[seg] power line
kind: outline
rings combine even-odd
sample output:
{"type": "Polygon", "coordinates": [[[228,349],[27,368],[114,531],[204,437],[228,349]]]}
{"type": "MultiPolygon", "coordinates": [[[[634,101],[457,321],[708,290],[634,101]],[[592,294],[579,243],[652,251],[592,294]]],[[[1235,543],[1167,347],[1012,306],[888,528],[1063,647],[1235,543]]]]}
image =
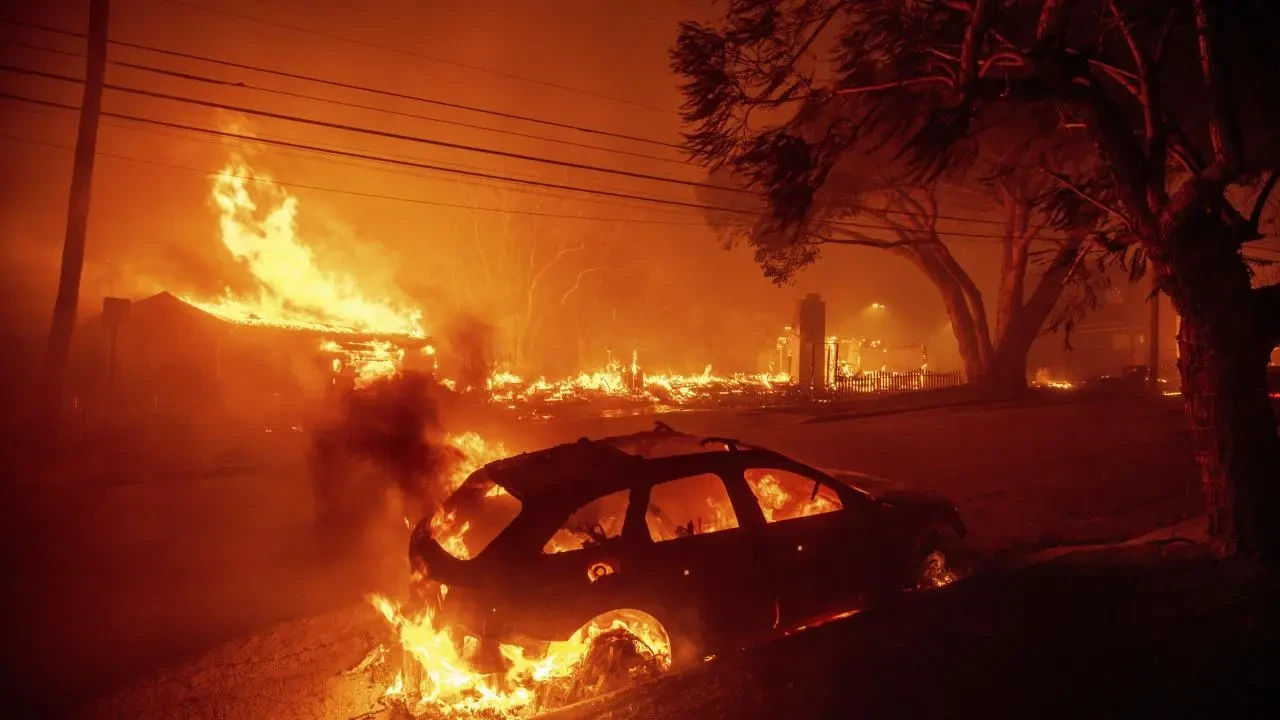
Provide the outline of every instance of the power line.
{"type": "MultiPolygon", "coordinates": [[[[679,144],[616,132],[527,116],[457,103],[321,78],[314,76],[240,63],[202,55],[166,49],[148,45],[117,40],[109,40],[110,44],[191,60],[195,60],[240,69],[326,85],[333,87],[364,92],[508,119],[533,123],[573,131],[660,146],[682,151],[684,147],[679,144]]],[[[76,38],[87,38],[86,34],[45,25],[4,18],[0,18],[0,22],[76,38]]]]}
{"type": "MultiPolygon", "coordinates": [[[[284,188],[298,188],[352,196],[404,202],[439,207],[517,215],[603,222],[694,227],[707,225],[704,220],[686,221],[634,218],[588,216],[481,206],[387,195],[313,185],[256,176],[217,171],[105,152],[95,152],[97,156],[156,166],[189,171],[212,177],[236,178],[275,185],[284,188]]],[[[73,149],[66,145],[0,133],[0,137],[15,141],[65,150],[73,149]]]]}
{"type": "MultiPolygon", "coordinates": [[[[283,150],[257,148],[258,151],[277,156],[302,159],[339,166],[417,178],[429,181],[443,182],[447,180],[436,175],[381,167],[373,163],[342,162],[312,151],[291,152],[283,150]]],[[[563,199],[577,202],[617,207],[634,208],[637,201],[610,200],[591,197],[579,197],[566,193],[519,187],[503,187],[501,183],[478,180],[448,179],[453,183],[492,188],[500,188],[508,192],[563,199]]],[[[113,122],[106,120],[104,125],[128,131],[192,142],[234,148],[244,143],[223,138],[204,138],[150,128],[140,127],[124,122],[113,122]]],[[[686,211],[674,208],[650,207],[649,211],[687,217],[699,217],[686,211]]],[[[47,115],[51,113],[46,110],[22,107],[27,111],[47,115]]],[[[456,167],[481,169],[474,166],[461,165],[456,167]]],[[[247,136],[248,141],[255,141],[257,136],[247,136]]],[[[407,158],[414,159],[410,156],[402,155],[407,158]]]]}
{"type": "MultiPolygon", "coordinates": [[[[331,150],[313,145],[265,138],[132,115],[104,111],[102,115],[122,119],[250,142],[262,143],[294,149],[430,170],[539,187],[702,210],[755,217],[764,217],[760,212],[735,208],[702,204],[667,198],[638,195],[610,190],[498,175],[486,172],[463,170],[407,160],[403,160],[358,152],[331,150]]],[[[78,110],[75,106],[58,102],[36,99],[0,91],[0,97],[69,110],[78,110]]],[[[891,227],[844,221],[823,221],[833,227],[893,231],[891,227]]],[[[942,236],[978,238],[1003,241],[1003,235],[960,232],[938,232],[942,236]]]]}
{"type": "MultiPolygon", "coordinates": [[[[109,89],[145,96],[310,125],[454,149],[560,166],[573,169],[587,170],[620,176],[754,196],[753,190],[629,171],[493,149],[356,126],[244,107],[211,101],[107,83],[109,89]]],[[[68,82],[83,82],[75,77],[1,64],[0,69],[68,82]]],[[[940,214],[932,217],[937,219],[988,225],[1005,226],[1004,222],[940,214]]],[[[919,214],[904,211],[877,210],[889,214],[920,218],[919,214]]],[[[849,204],[849,209],[874,210],[865,206],[849,204]]],[[[836,225],[847,224],[832,221],[836,225]]],[[[951,233],[958,236],[965,233],[951,233]]]]}
{"type": "MultiPolygon", "coordinates": [[[[267,87],[246,82],[225,80],[137,63],[115,60],[108,60],[112,65],[156,74],[181,79],[226,87],[239,88],[399,116],[448,125],[559,144],[689,167],[687,160],[613,148],[509,130],[369,105],[267,87]]],[[[26,48],[83,59],[83,54],[0,37],[0,42],[26,48]]]]}
{"type": "MultiPolygon", "coordinates": [[[[616,191],[562,184],[545,181],[510,177],[486,172],[465,170],[362,153],[327,149],[312,145],[282,141],[205,128],[121,113],[103,111],[102,115],[178,129],[237,139],[243,141],[269,144],[296,149],[437,171],[553,189],[563,190],[705,210],[717,210],[730,213],[757,216],[756,212],[734,208],[717,207],[672,199],[649,197],[616,191]]],[[[6,98],[70,110],[78,110],[77,106],[56,102],[36,99],[0,91],[0,98],[6,98]]]]}
{"type": "Polygon", "coordinates": [[[212,8],[176,0],[160,0],[171,4],[196,10],[235,18],[272,27],[289,30],[318,37],[359,45],[385,51],[419,58],[439,63],[485,73],[547,87],[624,104],[662,113],[675,114],[671,109],[658,107],[627,99],[507,72],[492,69],[367,41],[262,19],[225,10],[212,8]]]}
{"type": "MultiPolygon", "coordinates": [[[[687,226],[704,225],[702,221],[687,221],[587,216],[489,207],[394,196],[291,182],[268,178],[217,171],[105,152],[95,152],[97,156],[156,166],[185,170],[213,177],[235,178],[271,184],[287,188],[298,188],[371,198],[458,209],[564,219],[643,224],[653,224],[687,226]]],[[[66,150],[74,149],[66,145],[0,133],[0,137],[15,141],[66,150]]]]}
{"type": "MultiPolygon", "coordinates": [[[[159,49],[136,44],[111,41],[111,42],[131,47],[145,49],[177,56],[191,58],[247,69],[270,73],[278,74],[283,76],[310,80],[316,82],[331,84],[339,87],[385,94],[397,97],[404,97],[421,100],[425,102],[438,102],[378,90],[361,86],[345,84],[312,77],[297,75],[255,66],[244,65],[207,57],[190,55],[173,51],[159,49]]],[[[665,181],[683,184],[689,184],[723,191],[754,195],[756,192],[747,189],[716,185],[708,183],[697,183],[693,181],[685,181],[667,178],[665,181]]],[[[987,225],[1004,226],[1005,222],[955,215],[935,215],[936,219],[987,225]]],[[[36,25],[0,18],[0,22],[9,22],[19,25],[63,34],[76,37],[84,37],[81,34],[40,25],[36,25]]],[[[901,211],[878,209],[856,204],[850,204],[845,207],[856,210],[866,210],[909,217],[919,217],[918,214],[905,211],[901,211]]],[[[162,74],[184,76],[187,74],[168,70],[146,67],[162,74]]],[[[239,83],[228,83],[214,79],[207,79],[196,76],[190,76],[190,79],[202,80],[218,84],[241,84],[239,83]]],[[[173,99],[185,102],[195,102],[200,105],[205,102],[180,97],[163,95],[168,99],[173,99]]],[[[58,76],[46,75],[55,79],[73,82],[80,82],[76,79],[66,76],[58,76]]],[[[139,92],[146,95],[149,91],[109,86],[115,89],[130,92],[139,92]]],[[[40,72],[19,68],[8,67],[13,71],[40,74],[40,72]]],[[[684,149],[677,145],[640,139],[646,142],[651,142],[679,149],[684,149]]],[[[144,67],[129,63],[124,63],[112,61],[125,66],[139,68],[144,67]]],[[[264,88],[254,88],[264,90],[268,92],[280,92],[284,94],[290,93],[264,88]]],[[[591,132],[601,132],[607,135],[613,135],[619,137],[627,137],[601,131],[587,130],[591,132]]],[[[334,101],[322,98],[315,98],[322,101],[346,104],[340,101],[334,101]]],[[[400,114],[396,111],[384,110],[380,108],[369,108],[375,110],[400,114]]],[[[592,168],[605,172],[626,172],[597,168],[592,168]]],[[[239,109],[239,111],[253,113],[257,111],[239,109]]],[[[467,107],[451,105],[447,103],[442,104],[457,107],[467,107]]],[[[65,51],[52,51],[67,54],[65,51]]],[[[977,210],[971,206],[964,207],[977,210]]],[[[506,132],[500,130],[494,132],[506,132]]],[[[302,122],[309,122],[303,119],[302,122]]],[[[488,150],[479,150],[483,152],[488,150]]]]}
{"type": "MultiPolygon", "coordinates": [[[[762,217],[762,213],[735,208],[707,205],[666,198],[649,197],[602,189],[561,184],[546,181],[507,177],[483,172],[462,170],[406,160],[401,160],[360,153],[326,149],[315,146],[252,136],[113,112],[103,112],[104,116],[112,117],[250,142],[262,143],[301,150],[424,169],[558,190],[562,190],[713,212],[762,217]]],[[[77,110],[73,105],[21,96],[6,92],[0,92],[0,97],[69,110],[77,110]]],[[[890,227],[841,221],[826,221],[830,226],[885,231],[893,231],[890,227]]],[[[992,240],[1003,240],[1003,236],[990,234],[955,232],[939,232],[943,236],[992,240]]]]}
{"type": "MultiPolygon", "coordinates": [[[[631,178],[741,194],[755,194],[748,190],[695,181],[605,167],[460,143],[456,143],[418,136],[258,109],[110,83],[104,83],[107,89],[138,95],[279,120],[397,140],[520,160],[621,176],[631,178]]],[[[0,64],[0,69],[40,77],[74,83],[83,83],[80,78],[4,64],[0,64]]]]}

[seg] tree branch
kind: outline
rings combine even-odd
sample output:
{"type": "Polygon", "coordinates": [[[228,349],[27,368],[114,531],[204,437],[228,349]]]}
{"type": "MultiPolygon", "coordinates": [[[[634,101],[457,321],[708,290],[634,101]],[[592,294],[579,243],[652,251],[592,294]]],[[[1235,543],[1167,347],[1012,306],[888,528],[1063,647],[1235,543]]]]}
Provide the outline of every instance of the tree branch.
{"type": "Polygon", "coordinates": [[[1166,150],[1165,134],[1160,122],[1163,116],[1159,109],[1159,86],[1155,76],[1153,61],[1149,61],[1139,43],[1131,20],[1122,13],[1117,0],[1108,0],[1108,4],[1134,59],[1139,84],[1137,98],[1142,111],[1147,154],[1146,163],[1150,179],[1147,185],[1147,201],[1149,208],[1161,207],[1167,199],[1167,190],[1165,186],[1166,150]]]}
{"type": "Polygon", "coordinates": [[[590,273],[605,269],[607,269],[607,266],[597,266],[582,270],[578,273],[574,283],[562,296],[559,307],[563,307],[571,295],[580,288],[583,278],[590,273]]]}
{"type": "Polygon", "coordinates": [[[927,244],[916,240],[902,240],[894,241],[880,240],[858,234],[860,237],[840,238],[834,238],[814,233],[806,244],[813,245],[834,244],[839,245],[860,246],[887,249],[908,246],[927,244]]]}
{"type": "Polygon", "coordinates": [[[1243,163],[1243,157],[1239,129],[1236,125],[1222,61],[1218,54],[1211,20],[1205,0],[1192,0],[1194,11],[1201,68],[1205,90],[1209,96],[1211,112],[1209,126],[1213,161],[1205,173],[1209,181],[1218,186],[1224,185],[1243,163]]]}
{"type": "Polygon", "coordinates": [[[1124,88],[1128,92],[1136,98],[1140,95],[1140,87],[1137,81],[1138,77],[1133,73],[1096,59],[1088,59],[1089,64],[1099,68],[1124,88]]]}
{"type": "Polygon", "coordinates": [[[1019,319],[1020,323],[1025,323],[1028,331],[1038,334],[1050,312],[1056,304],[1063,290],[1085,253],[1083,249],[1083,237],[1078,235],[1069,239],[1051,262],[1049,267],[1041,277],[1026,303],[1019,319]]]}
{"type": "Polygon", "coordinates": [[[837,95],[855,94],[887,90],[911,85],[936,83],[953,86],[952,80],[938,76],[925,76],[923,77],[911,78],[876,84],[837,89],[833,93],[837,95]]]}
{"type": "Polygon", "coordinates": [[[1260,191],[1248,221],[1249,227],[1256,233],[1258,231],[1264,206],[1280,177],[1280,168],[1273,170],[1260,191]]]}
{"type": "Polygon", "coordinates": [[[966,87],[974,83],[979,77],[979,66],[978,59],[983,44],[990,15],[990,0],[974,0],[970,22],[966,29],[960,55],[960,65],[959,80],[961,87],[966,87]]]}
{"type": "Polygon", "coordinates": [[[819,36],[836,16],[841,8],[841,5],[837,3],[830,8],[824,18],[820,21],[807,38],[795,51],[788,62],[774,74],[774,78],[766,88],[766,94],[771,94],[781,85],[804,53],[819,36]]]}
{"type": "Polygon", "coordinates": [[[1071,8],[1074,4],[1074,0],[1046,0],[1042,6],[1036,29],[1036,44],[1041,45],[1056,45],[1062,36],[1071,8]]]}
{"type": "Polygon", "coordinates": [[[1131,232],[1134,228],[1133,224],[1127,216],[1119,210],[1108,205],[1059,174],[1043,167],[1041,171],[1068,189],[1105,212],[1120,220],[1131,232]]]}

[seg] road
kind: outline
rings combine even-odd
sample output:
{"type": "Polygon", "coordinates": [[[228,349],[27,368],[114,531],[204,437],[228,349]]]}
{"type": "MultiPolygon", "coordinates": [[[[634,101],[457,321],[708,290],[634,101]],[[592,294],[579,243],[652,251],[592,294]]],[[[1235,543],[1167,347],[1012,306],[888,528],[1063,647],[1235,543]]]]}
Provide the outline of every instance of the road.
{"type": "MultiPolygon", "coordinates": [[[[59,712],[89,704],[88,716],[347,717],[366,711],[371,700],[354,680],[334,680],[374,644],[381,625],[361,600],[370,590],[395,590],[403,580],[403,533],[391,507],[384,526],[338,554],[318,551],[303,435],[277,443],[256,470],[220,475],[196,474],[95,489],[51,487],[23,498],[23,517],[6,540],[14,573],[6,650],[7,679],[24,703],[59,712]]],[[[991,554],[1133,536],[1193,515],[1200,509],[1197,478],[1180,409],[1174,402],[1093,401],[998,407],[963,407],[834,421],[812,413],[683,413],[662,418],[688,432],[733,436],[782,451],[819,466],[858,469],[949,496],[958,504],[976,547],[991,554]]],[[[654,418],[632,417],[479,428],[512,450],[649,428],[654,418]]]]}

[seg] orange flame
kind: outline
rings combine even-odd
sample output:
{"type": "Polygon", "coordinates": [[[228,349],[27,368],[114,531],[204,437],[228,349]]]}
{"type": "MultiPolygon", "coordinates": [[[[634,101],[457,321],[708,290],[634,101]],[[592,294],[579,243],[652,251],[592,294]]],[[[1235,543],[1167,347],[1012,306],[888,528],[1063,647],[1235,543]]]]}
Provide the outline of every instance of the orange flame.
{"type": "Polygon", "coordinates": [[[396,630],[407,661],[415,664],[413,676],[420,678],[417,687],[410,687],[403,669],[384,692],[384,696],[406,702],[415,716],[432,710],[441,715],[515,718],[533,714],[556,704],[555,690],[564,691],[587,656],[596,638],[609,631],[624,630],[649,648],[660,671],[668,670],[671,660],[670,640],[664,629],[652,616],[637,610],[622,609],[606,613],[591,620],[566,640],[547,643],[546,649],[536,653],[519,644],[500,644],[498,650],[509,666],[503,673],[484,674],[474,670],[468,656],[478,644],[473,636],[460,636],[451,628],[433,628],[434,614],[430,609],[414,617],[402,615],[400,606],[385,597],[373,596],[370,601],[396,630]]]}
{"type": "MultiPolygon", "coordinates": [[[[388,300],[370,299],[351,276],[320,267],[312,250],[297,233],[298,199],[284,190],[252,193],[254,179],[269,180],[265,174],[255,172],[244,162],[234,157],[221,173],[214,177],[211,197],[217,210],[221,241],[235,259],[249,270],[257,285],[254,295],[235,295],[228,289],[216,301],[184,297],[185,302],[232,323],[281,327],[340,335],[367,334],[424,338],[421,311],[397,306],[388,300]]],[[[405,351],[388,341],[373,341],[354,352],[346,352],[344,364],[355,371],[358,385],[397,371],[405,351]]]]}

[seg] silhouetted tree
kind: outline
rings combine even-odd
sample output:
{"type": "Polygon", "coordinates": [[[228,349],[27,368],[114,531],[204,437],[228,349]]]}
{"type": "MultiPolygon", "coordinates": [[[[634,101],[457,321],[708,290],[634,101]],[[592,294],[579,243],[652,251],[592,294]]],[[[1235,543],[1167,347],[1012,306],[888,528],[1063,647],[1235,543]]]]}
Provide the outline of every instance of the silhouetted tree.
{"type": "Polygon", "coordinates": [[[1259,212],[1274,186],[1280,164],[1276,83],[1276,6],[1267,0],[730,0],[716,26],[685,22],[672,52],[673,66],[685,79],[687,142],[695,157],[715,167],[726,167],[764,193],[770,233],[779,238],[771,254],[803,260],[815,251],[809,238],[822,236],[839,221],[822,201],[844,158],[884,147],[922,184],[960,174],[977,151],[1000,141],[1004,127],[1026,128],[1029,118],[1056,118],[1040,126],[1042,139],[1078,137],[1086,151],[1038,170],[1057,187],[1034,202],[1054,232],[1080,239],[1088,251],[1129,252],[1139,267],[1148,267],[1181,316],[1179,365],[1217,547],[1224,553],[1238,549],[1280,557],[1276,486],[1280,463],[1274,416],[1266,396],[1265,359],[1280,338],[1280,286],[1253,288],[1240,248],[1258,237],[1259,212]],[[834,47],[831,82],[818,83],[815,48],[834,47]],[[1251,209],[1239,210],[1230,202],[1233,187],[1260,185],[1251,209]]]}

